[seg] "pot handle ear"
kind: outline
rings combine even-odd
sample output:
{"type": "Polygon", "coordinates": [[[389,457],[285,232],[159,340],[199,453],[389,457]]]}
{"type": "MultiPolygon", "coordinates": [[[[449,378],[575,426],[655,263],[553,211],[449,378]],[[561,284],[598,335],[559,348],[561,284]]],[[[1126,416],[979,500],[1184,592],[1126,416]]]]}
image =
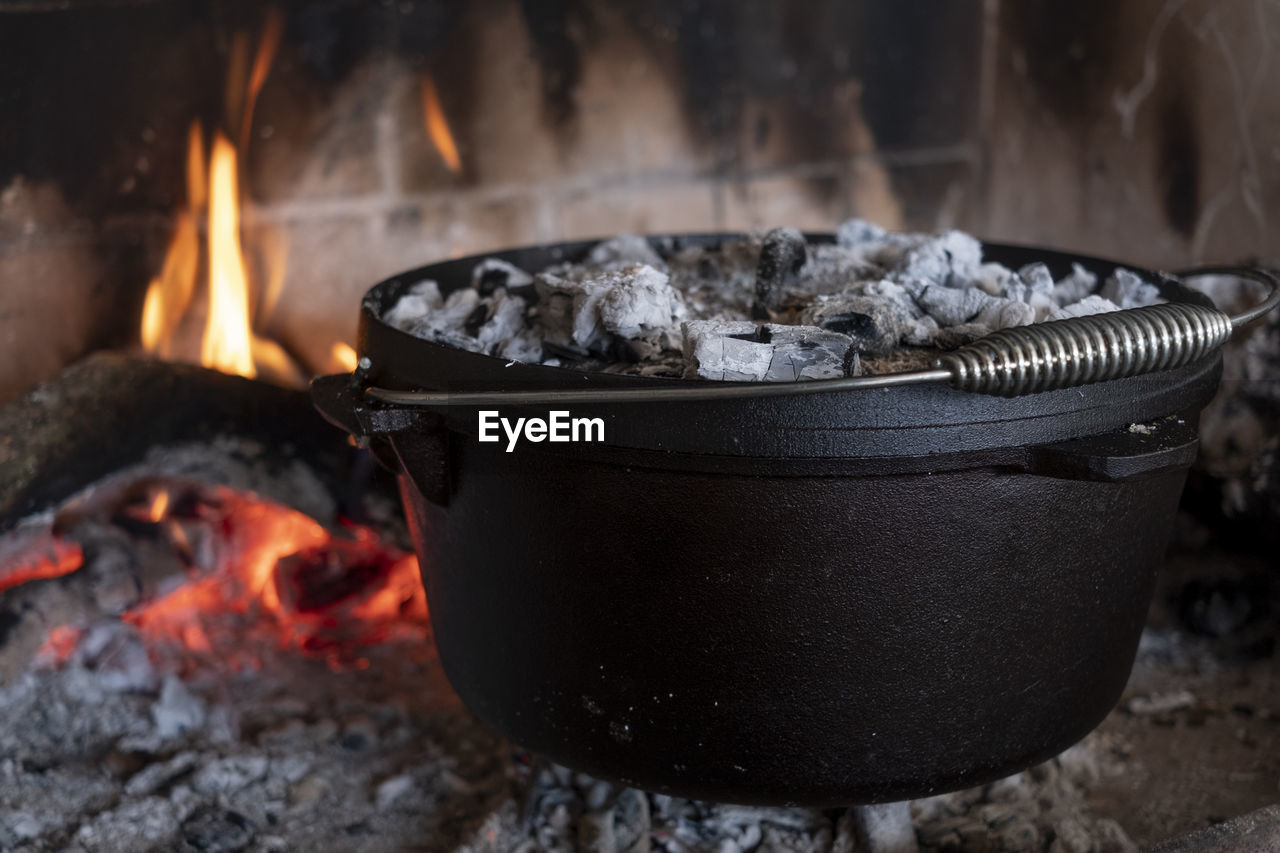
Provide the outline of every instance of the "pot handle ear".
{"type": "Polygon", "coordinates": [[[364,377],[358,371],[353,374],[341,374],[318,377],[311,382],[310,388],[313,404],[326,420],[352,435],[358,444],[368,447],[382,465],[408,476],[425,498],[441,506],[447,505],[451,487],[448,432],[442,415],[420,408],[405,408],[367,401],[363,388],[364,377]]]}
{"type": "Polygon", "coordinates": [[[1194,419],[1173,417],[1162,419],[1152,424],[1133,424],[1128,429],[1027,448],[1026,468],[1030,473],[1062,479],[1118,482],[1162,473],[1176,469],[1188,469],[1196,459],[1199,445],[1199,438],[1194,419]]]}
{"type": "Polygon", "coordinates": [[[358,370],[357,373],[328,375],[315,378],[309,386],[313,404],[328,421],[351,434],[358,440],[381,435],[391,435],[420,426],[423,410],[369,402],[363,390],[363,377],[358,370]]]}

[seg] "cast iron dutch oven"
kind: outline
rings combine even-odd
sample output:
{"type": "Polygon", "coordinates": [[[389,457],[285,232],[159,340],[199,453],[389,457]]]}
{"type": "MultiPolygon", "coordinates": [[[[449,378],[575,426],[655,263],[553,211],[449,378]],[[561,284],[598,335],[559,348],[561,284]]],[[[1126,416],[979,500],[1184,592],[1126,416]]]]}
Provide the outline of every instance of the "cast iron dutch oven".
{"type": "MultiPolygon", "coordinates": [[[[980,784],[1040,762],[1081,738],[1107,715],[1126,682],[1186,473],[1197,451],[1196,415],[1214,394],[1222,367],[1218,347],[1232,330],[1275,304],[1274,279],[1258,270],[1233,271],[1272,285],[1272,297],[1247,314],[1231,319],[1177,280],[1145,270],[1169,304],[998,333],[943,360],[939,368],[902,377],[773,384],[664,380],[506,362],[415,338],[379,320],[409,286],[430,277],[446,292],[467,286],[477,256],[411,270],[374,286],[363,300],[356,374],[316,379],[312,391],[319,408],[395,469],[420,562],[440,657],[452,686],[471,711],[521,745],[571,767],[651,790],[721,801],[829,805],[899,800],[980,784]],[[559,410],[605,419],[604,443],[478,443],[480,408],[511,419],[559,410]]],[[[984,257],[1013,268],[1043,260],[1059,276],[1075,261],[1106,277],[1115,263],[1025,247],[986,245],[984,257]]],[[[590,242],[497,252],[526,271],[585,255],[590,242]]],[[[659,251],[725,239],[704,235],[651,239],[659,251]]]]}

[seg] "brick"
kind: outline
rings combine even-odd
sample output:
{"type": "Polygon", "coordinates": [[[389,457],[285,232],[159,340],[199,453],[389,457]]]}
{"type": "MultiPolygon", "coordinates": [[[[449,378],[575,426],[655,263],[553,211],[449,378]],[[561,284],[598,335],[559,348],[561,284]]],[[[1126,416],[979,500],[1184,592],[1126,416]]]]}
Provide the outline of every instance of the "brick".
{"type": "Polygon", "coordinates": [[[554,205],[557,216],[557,239],[567,240],[589,237],[611,236],[623,232],[635,233],[702,232],[713,231],[718,228],[715,212],[714,186],[709,180],[648,186],[605,188],[598,190],[576,190],[565,193],[554,205]]]}

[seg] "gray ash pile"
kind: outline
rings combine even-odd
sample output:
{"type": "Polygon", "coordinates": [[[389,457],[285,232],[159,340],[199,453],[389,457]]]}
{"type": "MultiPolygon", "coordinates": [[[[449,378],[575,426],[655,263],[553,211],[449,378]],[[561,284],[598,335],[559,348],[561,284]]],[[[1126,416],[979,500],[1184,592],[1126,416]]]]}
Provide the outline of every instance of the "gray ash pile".
{"type": "Polygon", "coordinates": [[[794,381],[883,373],[931,365],[940,353],[1004,328],[1148,305],[1159,301],[1158,289],[1130,271],[1118,268],[1099,286],[1099,275],[1078,265],[1056,281],[1046,263],[1032,263],[1015,270],[983,260],[981,242],[964,232],[893,233],[856,218],[839,226],[833,242],[815,242],[791,227],[751,233],[710,245],[679,246],[675,241],[623,235],[596,244],[581,261],[559,263],[542,270],[524,270],[495,257],[475,265],[470,286],[444,294],[434,279],[415,283],[383,317],[393,326],[427,340],[514,361],[636,375],[747,381],[794,381]]]}

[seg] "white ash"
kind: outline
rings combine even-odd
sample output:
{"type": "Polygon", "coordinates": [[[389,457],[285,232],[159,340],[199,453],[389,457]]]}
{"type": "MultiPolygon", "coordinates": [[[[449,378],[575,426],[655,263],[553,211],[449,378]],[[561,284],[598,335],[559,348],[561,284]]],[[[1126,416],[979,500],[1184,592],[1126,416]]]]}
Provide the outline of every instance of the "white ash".
{"type": "Polygon", "coordinates": [[[1139,307],[1154,303],[1159,295],[1158,289],[1153,285],[1144,281],[1135,274],[1127,270],[1120,269],[1106,281],[1100,295],[1124,309],[1139,307]]]}
{"type": "Polygon", "coordinates": [[[538,300],[538,317],[545,341],[586,352],[605,352],[613,341],[629,341],[632,351],[645,352],[634,345],[647,345],[673,349],[670,336],[676,333],[686,313],[682,295],[670,286],[667,274],[647,264],[633,264],[576,278],[562,277],[549,272],[538,274],[535,283],[538,300]]]}
{"type": "Polygon", "coordinates": [[[588,261],[590,265],[607,269],[617,265],[646,265],[665,271],[667,265],[645,238],[635,235],[623,234],[614,238],[600,242],[589,252],[588,261]]]}
{"type": "Polygon", "coordinates": [[[864,369],[870,374],[930,363],[941,353],[1001,329],[1152,304],[1160,299],[1157,287],[1120,268],[1099,289],[1098,276],[1078,264],[1057,281],[1045,263],[1032,263],[1016,270],[982,259],[982,245],[970,235],[954,230],[937,234],[893,233],[859,219],[838,226],[834,243],[808,243],[795,228],[752,233],[716,245],[674,248],[626,234],[594,245],[581,263],[559,263],[543,270],[524,270],[497,258],[482,260],[473,270],[471,286],[443,296],[436,281],[423,281],[412,287],[383,317],[389,324],[425,339],[514,361],[620,373],[736,381],[793,381],[825,378],[864,369]],[[754,330],[768,329],[770,341],[743,339],[754,330]]]}
{"type": "Polygon", "coordinates": [[[683,349],[688,377],[725,380],[764,381],[792,381],[833,378],[844,376],[844,361],[851,339],[846,335],[809,326],[790,326],[778,324],[757,324],[745,321],[722,322],[712,321],[685,322],[683,349]]]}
{"type": "MultiPolygon", "coordinates": [[[[135,627],[107,617],[87,628],[71,659],[59,669],[37,664],[0,688],[0,849],[20,851],[305,850],[326,851],[413,849],[484,851],[661,851],[668,853],[859,850],[858,823],[850,809],[751,808],[647,793],[535,760],[487,729],[465,711],[447,687],[437,659],[397,644],[372,649],[369,669],[337,671],[283,649],[265,656],[256,672],[228,673],[211,660],[175,672],[168,657],[149,658],[135,627]]],[[[1141,827],[1153,805],[1147,787],[1161,757],[1199,742],[1217,750],[1220,762],[1157,806],[1202,817],[1215,807],[1205,793],[1220,787],[1227,770],[1271,759],[1218,747],[1216,738],[1236,743],[1236,724],[1195,728],[1164,725],[1172,714],[1235,714],[1214,704],[1248,702],[1259,709],[1243,722],[1265,737],[1280,701],[1264,660],[1251,680],[1207,655],[1200,641],[1176,631],[1146,631],[1128,697],[1098,731],[1048,763],[977,788],[910,803],[914,837],[924,853],[961,850],[1126,853],[1137,850],[1131,824],[1141,827]],[[1229,682],[1232,697],[1205,704],[1195,696],[1218,697],[1229,682]],[[1191,670],[1203,681],[1194,691],[1182,685],[1191,670]],[[1134,738],[1163,738],[1136,753],[1134,738]],[[1126,784],[1136,791],[1123,800],[1115,792],[1126,784]],[[1242,764],[1222,766],[1234,754],[1242,764]]],[[[1140,840],[1144,845],[1174,832],[1160,827],[1140,840]]]]}
{"type": "Polygon", "coordinates": [[[1158,693],[1142,696],[1136,696],[1130,699],[1126,707],[1130,713],[1137,715],[1146,715],[1167,713],[1192,707],[1196,702],[1195,696],[1185,688],[1168,693],[1158,693]]]}
{"type": "Polygon", "coordinates": [[[1078,301],[1055,310],[1049,315],[1048,320],[1057,320],[1088,316],[1120,310],[1119,306],[1102,296],[1095,294],[1091,294],[1078,301]]]}

